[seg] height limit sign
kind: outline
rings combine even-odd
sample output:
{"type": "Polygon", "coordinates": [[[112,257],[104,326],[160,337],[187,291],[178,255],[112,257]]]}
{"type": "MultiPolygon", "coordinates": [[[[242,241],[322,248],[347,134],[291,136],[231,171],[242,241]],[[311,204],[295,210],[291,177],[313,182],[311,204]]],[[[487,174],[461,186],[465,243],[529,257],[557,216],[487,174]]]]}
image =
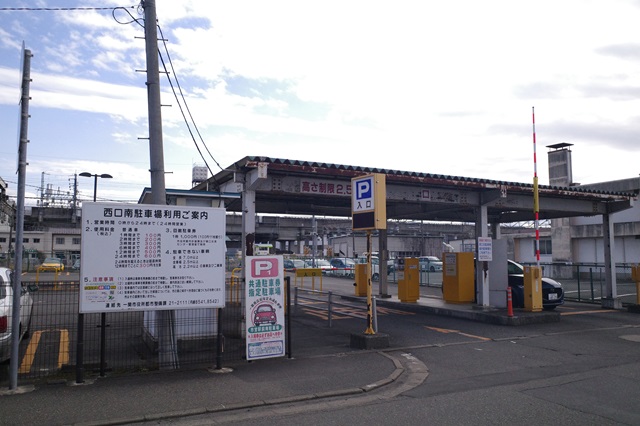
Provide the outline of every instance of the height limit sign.
{"type": "Polygon", "coordinates": [[[370,174],[352,179],[352,230],[360,230],[386,229],[386,176],[383,174],[370,174]]]}

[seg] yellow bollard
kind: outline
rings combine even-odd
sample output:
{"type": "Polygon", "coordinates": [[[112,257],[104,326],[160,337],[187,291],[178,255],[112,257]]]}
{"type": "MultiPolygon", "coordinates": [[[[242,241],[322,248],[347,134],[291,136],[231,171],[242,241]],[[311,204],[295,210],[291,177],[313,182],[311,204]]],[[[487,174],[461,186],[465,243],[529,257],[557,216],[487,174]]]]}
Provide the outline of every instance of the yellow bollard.
{"type": "Polygon", "coordinates": [[[637,266],[632,266],[631,270],[632,278],[635,281],[636,285],[636,304],[640,306],[640,265],[635,265],[637,266]]]}

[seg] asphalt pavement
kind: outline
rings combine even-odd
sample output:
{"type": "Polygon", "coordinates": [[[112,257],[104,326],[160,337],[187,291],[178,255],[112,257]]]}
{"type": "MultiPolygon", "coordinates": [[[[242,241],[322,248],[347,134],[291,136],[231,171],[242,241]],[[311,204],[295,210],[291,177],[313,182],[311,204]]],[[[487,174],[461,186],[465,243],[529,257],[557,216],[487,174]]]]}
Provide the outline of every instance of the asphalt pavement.
{"type": "MultiPolygon", "coordinates": [[[[494,359],[481,366],[472,360],[483,354],[481,345],[488,342],[500,346],[503,354],[513,353],[517,364],[537,350],[533,346],[524,352],[515,343],[525,335],[550,337],[555,341],[560,329],[556,324],[536,320],[522,327],[506,327],[499,322],[482,318],[504,318],[506,311],[480,309],[467,305],[449,306],[433,295],[425,295],[419,303],[401,304],[395,296],[379,302],[380,314],[378,318],[381,333],[388,333],[390,345],[387,349],[366,350],[350,347],[351,335],[362,335],[367,325],[364,318],[335,314],[332,327],[328,327],[327,316],[300,306],[292,316],[292,356],[250,362],[239,361],[217,370],[213,366],[187,370],[148,372],[89,379],[80,385],[64,380],[38,383],[0,392],[0,425],[99,425],[144,423],[165,424],[203,418],[201,424],[211,424],[205,416],[218,415],[229,421],[242,422],[243,416],[259,416],[256,410],[281,407],[317,407],[318,414],[331,403],[346,405],[351,401],[361,407],[379,400],[415,393],[447,394],[455,388],[465,390],[480,386],[477,378],[464,377],[461,371],[477,366],[484,374],[489,365],[493,374],[500,369],[513,370],[515,365],[506,365],[494,359]],[[458,348],[465,342],[470,342],[468,358],[463,359],[458,348]],[[432,381],[429,358],[436,367],[433,382],[436,386],[422,386],[432,381]],[[438,352],[442,358],[432,352],[434,348],[446,348],[438,352]]],[[[572,319],[585,310],[594,311],[596,320],[614,318],[629,339],[614,340],[625,349],[625,366],[635,372],[640,364],[633,350],[640,340],[638,315],[604,311],[598,307],[575,304],[554,315],[572,319]]],[[[509,382],[522,383],[527,380],[547,378],[547,370],[537,369],[534,378],[529,369],[514,378],[510,375],[509,382]]],[[[545,349],[545,366],[553,367],[558,355],[545,349]]],[[[640,421],[640,415],[633,406],[626,418],[640,421]]],[[[603,325],[588,325],[592,329],[614,329],[610,321],[603,325]]],[[[528,313],[518,311],[516,316],[527,317],[528,313]]],[[[332,423],[321,419],[316,424],[332,423]]],[[[602,349],[593,349],[598,357],[602,349]]],[[[632,392],[640,390],[633,384],[632,392]]],[[[397,424],[391,419],[387,424],[397,424]]],[[[614,376],[621,377],[619,370],[614,376]]]]}

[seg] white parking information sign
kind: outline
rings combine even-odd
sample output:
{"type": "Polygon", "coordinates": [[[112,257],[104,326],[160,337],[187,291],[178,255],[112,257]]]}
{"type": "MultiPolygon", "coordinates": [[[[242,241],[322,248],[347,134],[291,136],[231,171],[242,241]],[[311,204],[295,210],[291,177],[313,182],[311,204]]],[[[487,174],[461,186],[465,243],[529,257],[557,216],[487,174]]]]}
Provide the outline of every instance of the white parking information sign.
{"type": "Polygon", "coordinates": [[[81,256],[80,309],[81,313],[127,311],[166,310],[225,307],[225,209],[193,206],[134,205],[111,203],[83,203],[81,256]]]}
{"type": "Polygon", "coordinates": [[[478,261],[492,261],[492,237],[478,237],[478,261]]]}

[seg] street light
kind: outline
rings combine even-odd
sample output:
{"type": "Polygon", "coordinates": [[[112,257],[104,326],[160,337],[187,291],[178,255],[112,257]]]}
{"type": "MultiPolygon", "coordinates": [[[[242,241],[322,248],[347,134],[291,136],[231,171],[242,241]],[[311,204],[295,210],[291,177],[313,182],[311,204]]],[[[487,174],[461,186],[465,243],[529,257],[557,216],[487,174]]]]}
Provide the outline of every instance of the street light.
{"type": "Polygon", "coordinates": [[[99,174],[101,175],[96,174],[92,174],[88,172],[83,172],[79,174],[79,176],[86,177],[94,177],[94,184],[93,199],[94,203],[96,200],[97,186],[97,182],[98,178],[114,178],[109,174],[99,174]]]}
{"type": "MultiPolygon", "coordinates": [[[[79,314],[78,319],[78,339],[77,362],[77,383],[83,382],[82,376],[83,352],[83,339],[84,321],[83,314],[79,314]]],[[[101,313],[100,338],[100,376],[105,377],[105,357],[106,335],[106,313],[101,313]]],[[[93,201],[96,202],[97,186],[98,178],[114,178],[109,174],[94,174],[87,172],[83,172],[78,175],[84,177],[94,177],[93,201]]]]}

